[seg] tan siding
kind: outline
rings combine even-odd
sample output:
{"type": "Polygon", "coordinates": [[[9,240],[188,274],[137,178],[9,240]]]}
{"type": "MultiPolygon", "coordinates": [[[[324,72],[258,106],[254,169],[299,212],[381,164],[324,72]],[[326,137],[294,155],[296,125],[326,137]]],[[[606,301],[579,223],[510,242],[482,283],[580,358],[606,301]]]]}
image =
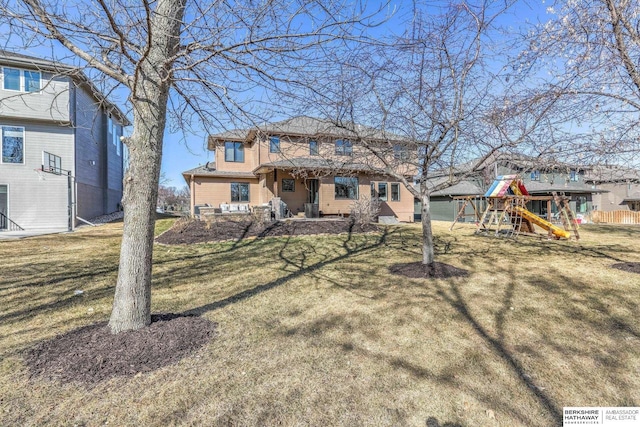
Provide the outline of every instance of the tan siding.
{"type": "Polygon", "coordinates": [[[260,205],[260,190],[258,179],[228,178],[218,178],[194,177],[195,182],[193,186],[192,195],[194,199],[194,205],[202,205],[207,204],[215,207],[219,207],[221,203],[231,203],[231,182],[248,182],[250,185],[249,190],[250,206],[260,205]]]}
{"type": "Polygon", "coordinates": [[[307,200],[308,191],[305,185],[305,180],[303,179],[293,177],[290,173],[278,171],[278,184],[279,194],[283,201],[287,204],[288,208],[293,214],[297,214],[299,212],[304,212],[304,205],[307,200]],[[286,192],[282,191],[282,179],[295,179],[295,192],[286,192]]]}
{"type": "Polygon", "coordinates": [[[224,143],[222,143],[216,147],[215,154],[216,169],[222,171],[245,172],[251,172],[258,166],[257,155],[257,146],[254,144],[245,144],[244,149],[244,156],[245,154],[244,162],[225,162],[224,143]]]}

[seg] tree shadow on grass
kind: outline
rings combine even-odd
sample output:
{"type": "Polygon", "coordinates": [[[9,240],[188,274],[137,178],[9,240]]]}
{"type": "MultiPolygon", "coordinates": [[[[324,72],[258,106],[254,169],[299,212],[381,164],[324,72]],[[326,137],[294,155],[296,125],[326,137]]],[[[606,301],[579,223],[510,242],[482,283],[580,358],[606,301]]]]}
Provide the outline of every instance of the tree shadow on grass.
{"type": "Polygon", "coordinates": [[[316,270],[336,262],[344,260],[354,255],[363,253],[374,250],[385,243],[389,233],[386,227],[382,233],[371,241],[367,239],[363,242],[357,243],[352,240],[353,235],[350,231],[342,245],[345,251],[331,258],[326,259],[310,264],[305,263],[307,260],[303,253],[302,260],[293,260],[287,257],[287,248],[292,236],[288,237],[286,242],[280,251],[280,256],[288,266],[292,266],[295,269],[287,275],[261,285],[240,292],[220,300],[187,310],[183,314],[192,315],[200,315],[242,301],[269,290],[273,289],[316,270]]]}

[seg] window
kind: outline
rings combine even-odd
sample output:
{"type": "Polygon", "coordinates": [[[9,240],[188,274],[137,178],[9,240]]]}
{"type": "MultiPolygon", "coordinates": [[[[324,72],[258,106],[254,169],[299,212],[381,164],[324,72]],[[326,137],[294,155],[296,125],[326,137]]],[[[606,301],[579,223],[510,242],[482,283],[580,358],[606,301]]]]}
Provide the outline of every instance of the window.
{"type": "Polygon", "coordinates": [[[334,177],[335,191],[335,199],[358,199],[358,187],[359,183],[357,177],[334,177]]]}
{"type": "Polygon", "coordinates": [[[11,68],[4,67],[3,70],[4,83],[3,88],[6,90],[11,90],[20,91],[21,85],[21,74],[20,70],[11,68]]]}
{"type": "Polygon", "coordinates": [[[225,142],[225,162],[244,162],[244,145],[240,142],[225,142]]]}
{"type": "Polygon", "coordinates": [[[279,153],[280,151],[280,138],[278,137],[270,137],[269,140],[269,152],[272,153],[279,153]]]}
{"type": "Polygon", "coordinates": [[[295,190],[295,180],[293,179],[282,179],[282,191],[285,192],[294,192],[295,190]]]}
{"type": "Polygon", "coordinates": [[[35,71],[25,71],[23,72],[24,76],[24,92],[35,92],[40,91],[41,87],[40,86],[40,73],[35,71]]]}
{"type": "Polygon", "coordinates": [[[117,155],[120,156],[121,154],[121,142],[119,138],[118,126],[114,121],[113,125],[112,138],[113,143],[115,146],[117,155]]]}
{"type": "Polygon", "coordinates": [[[1,127],[2,139],[2,163],[11,163],[20,164],[24,163],[24,127],[14,127],[4,126],[1,127]]]}
{"type": "Polygon", "coordinates": [[[318,142],[314,140],[311,140],[309,143],[309,153],[310,155],[315,156],[319,155],[319,149],[318,142]]]}
{"type": "Polygon", "coordinates": [[[398,183],[392,183],[390,184],[391,188],[391,201],[400,201],[400,184],[398,183]]]}
{"type": "Polygon", "coordinates": [[[231,183],[231,202],[249,202],[249,183],[231,183]]]}
{"type": "Polygon", "coordinates": [[[378,199],[382,201],[387,201],[387,183],[385,182],[381,182],[379,183],[378,184],[378,199]]]}
{"type": "Polygon", "coordinates": [[[348,140],[338,139],[335,143],[335,154],[340,155],[344,155],[351,156],[352,154],[352,142],[348,140]]]}
{"type": "Polygon", "coordinates": [[[375,182],[371,182],[371,200],[376,199],[377,195],[376,191],[376,187],[375,182]]]}
{"type": "Polygon", "coordinates": [[[43,154],[43,159],[42,170],[46,171],[60,175],[62,173],[61,162],[61,157],[44,151],[43,154]]]}
{"type": "Polygon", "coordinates": [[[579,181],[578,180],[578,172],[575,170],[571,170],[570,173],[570,181],[575,182],[579,181]]]}
{"type": "Polygon", "coordinates": [[[393,154],[395,159],[403,160],[407,160],[408,158],[408,152],[407,147],[400,145],[394,145],[393,148],[393,154]]]}
{"type": "Polygon", "coordinates": [[[532,171],[530,177],[531,175],[531,181],[539,181],[540,179],[540,171],[536,170],[534,171],[532,171]]]}
{"type": "Polygon", "coordinates": [[[9,67],[3,67],[3,88],[6,90],[10,90],[26,92],[36,92],[41,90],[41,76],[40,72],[36,71],[23,70],[9,67]]]}

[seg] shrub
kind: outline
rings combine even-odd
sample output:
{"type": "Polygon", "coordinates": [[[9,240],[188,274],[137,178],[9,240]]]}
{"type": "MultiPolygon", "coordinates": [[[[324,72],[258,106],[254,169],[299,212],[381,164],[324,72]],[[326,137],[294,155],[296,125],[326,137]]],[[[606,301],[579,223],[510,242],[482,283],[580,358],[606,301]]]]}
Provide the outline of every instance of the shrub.
{"type": "Polygon", "coordinates": [[[363,195],[357,200],[353,201],[350,207],[350,216],[355,224],[364,225],[377,221],[380,210],[380,201],[368,195],[363,195]]]}

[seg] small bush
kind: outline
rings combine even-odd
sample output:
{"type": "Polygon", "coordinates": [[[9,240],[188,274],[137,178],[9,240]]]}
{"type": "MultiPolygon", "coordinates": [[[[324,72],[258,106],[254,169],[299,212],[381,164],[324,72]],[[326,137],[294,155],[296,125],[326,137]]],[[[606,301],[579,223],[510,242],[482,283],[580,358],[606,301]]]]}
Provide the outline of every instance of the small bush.
{"type": "Polygon", "coordinates": [[[353,222],[360,225],[365,225],[377,221],[380,211],[380,201],[368,195],[362,196],[351,204],[350,216],[353,222]]]}

